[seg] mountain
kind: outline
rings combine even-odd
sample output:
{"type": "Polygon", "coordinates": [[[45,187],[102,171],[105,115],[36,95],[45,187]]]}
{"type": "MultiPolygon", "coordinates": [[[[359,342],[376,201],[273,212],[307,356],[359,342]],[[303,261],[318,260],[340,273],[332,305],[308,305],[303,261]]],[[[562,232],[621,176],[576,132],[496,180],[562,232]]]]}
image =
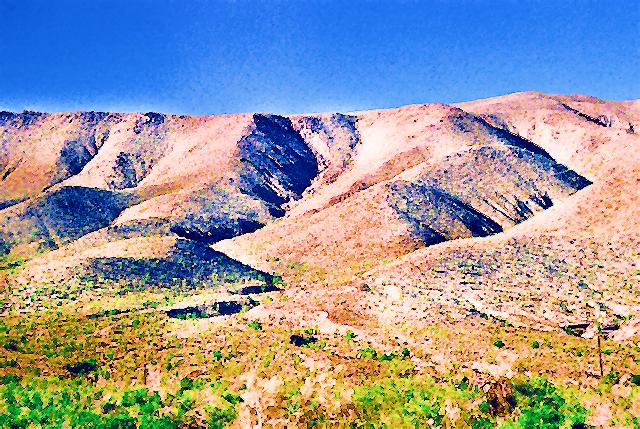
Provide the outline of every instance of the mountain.
{"type": "Polygon", "coordinates": [[[281,116],[261,113],[196,117],[149,113],[0,113],[0,249],[7,259],[24,258],[24,266],[8,278],[14,289],[28,291],[42,284],[121,282],[158,287],[216,285],[237,281],[273,281],[273,275],[284,276],[288,288],[311,286],[324,303],[353,296],[352,310],[364,314],[401,295],[405,300],[384,318],[439,317],[448,312],[481,311],[520,323],[556,324],[583,320],[591,290],[599,290],[621,315],[632,314],[638,303],[638,230],[640,101],[610,102],[587,96],[519,93],[454,105],[430,104],[371,111],[281,116]],[[603,274],[592,267],[601,263],[609,265],[603,274]]]}

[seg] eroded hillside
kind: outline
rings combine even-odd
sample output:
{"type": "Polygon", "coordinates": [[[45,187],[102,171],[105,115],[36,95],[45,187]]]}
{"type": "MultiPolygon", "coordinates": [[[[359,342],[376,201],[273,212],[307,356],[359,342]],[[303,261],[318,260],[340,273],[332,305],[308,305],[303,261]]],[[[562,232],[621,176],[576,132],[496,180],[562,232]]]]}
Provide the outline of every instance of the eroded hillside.
{"type": "MultiPolygon", "coordinates": [[[[191,117],[161,114],[73,113],[2,113],[0,120],[0,163],[1,181],[0,241],[7,258],[27,258],[24,268],[9,277],[16,290],[32,290],[36,284],[74,280],[148,282],[154,285],[221,283],[231,273],[249,281],[276,274],[298,278],[289,266],[307,266],[321,285],[330,281],[352,286],[368,275],[395,283],[395,266],[406,269],[408,260],[445,249],[440,243],[497,235],[495,241],[484,238],[479,243],[500,243],[505,232],[540,229],[531,240],[551,228],[562,228],[563,219],[552,223],[542,212],[551,208],[553,213],[569,212],[581,198],[571,196],[582,189],[583,199],[614,191],[603,182],[618,173],[627,179],[629,198],[637,198],[637,187],[630,178],[637,169],[635,158],[626,155],[637,142],[638,105],[634,102],[611,103],[585,96],[553,96],[525,93],[451,106],[435,104],[374,111],[286,116],[255,114],[191,117]]],[[[596,225],[619,224],[591,213],[569,216],[571,223],[590,215],[596,225]]],[[[414,286],[428,280],[413,272],[402,281],[414,286]]],[[[614,214],[631,208],[623,200],[609,208],[614,214]]],[[[427,257],[421,274],[435,267],[427,257]]],[[[499,278],[512,283],[516,280],[505,275],[499,278]]],[[[492,253],[483,251],[479,259],[492,253]]]]}

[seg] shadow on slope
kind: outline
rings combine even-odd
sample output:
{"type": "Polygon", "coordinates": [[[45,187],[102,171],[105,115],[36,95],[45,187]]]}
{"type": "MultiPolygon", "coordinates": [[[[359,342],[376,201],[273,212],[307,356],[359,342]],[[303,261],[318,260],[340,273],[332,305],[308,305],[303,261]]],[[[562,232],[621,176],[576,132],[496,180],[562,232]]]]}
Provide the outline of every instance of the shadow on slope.
{"type": "Polygon", "coordinates": [[[76,186],[68,186],[46,193],[36,199],[30,200],[24,204],[8,208],[0,213],[0,238],[9,248],[21,243],[30,243],[37,242],[40,250],[49,250],[79,238],[88,233],[102,228],[108,225],[126,208],[133,204],[135,200],[131,196],[105,190],[76,186]]]}
{"type": "Polygon", "coordinates": [[[274,217],[285,215],[282,205],[301,196],[303,192],[317,175],[319,170],[316,157],[302,137],[293,127],[290,119],[275,115],[263,115],[257,114],[253,117],[255,129],[238,143],[240,162],[240,174],[238,188],[244,193],[264,202],[274,217]]]}
{"type": "Polygon", "coordinates": [[[259,304],[252,300],[247,300],[242,302],[238,301],[219,301],[212,304],[186,307],[182,308],[177,308],[166,311],[167,316],[171,318],[184,319],[207,318],[211,317],[232,315],[239,313],[244,309],[248,309],[259,304]]]}
{"type": "Polygon", "coordinates": [[[534,154],[539,155],[553,161],[553,159],[547,151],[533,142],[517,134],[511,132],[506,129],[493,125],[483,118],[460,109],[456,109],[457,113],[449,118],[452,126],[455,131],[465,133],[472,133],[480,137],[485,133],[495,137],[499,141],[504,144],[526,150],[534,154]],[[479,126],[483,132],[479,132],[478,127],[479,126]]]}
{"type": "Polygon", "coordinates": [[[9,114],[0,114],[0,203],[8,206],[43,192],[55,185],[81,172],[84,168],[97,154],[109,136],[110,128],[120,120],[120,115],[101,112],[91,112],[40,114],[32,112],[9,114]]]}
{"type": "Polygon", "coordinates": [[[234,189],[229,189],[222,186],[213,186],[207,189],[201,189],[189,195],[188,199],[181,205],[181,213],[171,220],[170,227],[171,232],[181,237],[210,244],[247,233],[253,232],[262,227],[272,218],[265,206],[250,196],[241,193],[234,189]]]}
{"type": "Polygon", "coordinates": [[[273,276],[265,272],[260,271],[229,257],[222,253],[214,250],[203,244],[189,240],[179,239],[164,258],[103,257],[93,258],[78,269],[77,276],[83,280],[98,281],[122,282],[130,284],[137,288],[146,287],[159,287],[182,286],[191,288],[198,286],[214,286],[228,282],[259,282],[264,283],[268,286],[272,285],[273,276]]]}
{"type": "Polygon", "coordinates": [[[398,182],[388,185],[394,196],[392,206],[405,221],[412,225],[414,230],[426,246],[465,236],[469,233],[473,236],[485,237],[502,231],[502,227],[496,222],[479,212],[470,205],[439,189],[424,183],[417,183],[409,185],[398,182]]]}
{"type": "Polygon", "coordinates": [[[237,144],[238,150],[237,179],[231,178],[228,183],[223,181],[195,191],[185,196],[180,208],[180,213],[174,215],[170,222],[170,232],[184,238],[210,244],[240,235],[256,231],[275,218],[282,216],[285,212],[284,204],[299,198],[312,181],[318,175],[319,167],[315,155],[299,133],[293,126],[290,119],[281,116],[254,114],[253,119],[253,127],[237,144]]]}
{"type": "Polygon", "coordinates": [[[483,237],[500,232],[535,215],[539,211],[549,208],[558,201],[591,184],[589,180],[542,154],[538,154],[522,148],[507,145],[473,147],[449,156],[435,165],[431,165],[417,179],[409,181],[398,180],[387,185],[391,195],[391,205],[403,220],[409,223],[416,234],[428,245],[435,244],[448,240],[469,237],[483,237]]]}

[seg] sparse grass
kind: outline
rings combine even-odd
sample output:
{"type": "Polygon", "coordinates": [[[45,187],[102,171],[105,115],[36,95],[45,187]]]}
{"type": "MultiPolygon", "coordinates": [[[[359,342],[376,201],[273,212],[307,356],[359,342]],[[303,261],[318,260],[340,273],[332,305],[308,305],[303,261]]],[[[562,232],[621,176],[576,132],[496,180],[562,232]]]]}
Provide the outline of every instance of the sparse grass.
{"type": "MultiPolygon", "coordinates": [[[[315,326],[297,326],[279,318],[259,320],[249,312],[222,319],[173,320],[155,308],[195,298],[189,293],[143,291],[103,298],[98,307],[94,301],[69,302],[62,306],[22,315],[4,315],[0,321],[0,398],[0,412],[5,422],[37,421],[43,427],[60,425],[106,427],[124,427],[128,424],[149,427],[206,427],[245,426],[248,420],[270,425],[333,427],[413,427],[419,422],[454,427],[529,427],[537,419],[554,414],[544,406],[565,415],[562,425],[578,424],[597,411],[592,404],[610,397],[614,422],[632,427],[634,418],[640,418],[636,405],[640,392],[635,374],[640,374],[640,349],[604,340],[606,378],[596,378],[597,354],[592,341],[558,332],[542,332],[506,326],[492,319],[479,318],[471,325],[464,323],[361,327],[357,336],[352,329],[329,334],[315,326]],[[476,361],[501,365],[503,353],[516,354],[511,367],[515,374],[514,388],[517,404],[509,414],[497,417],[484,404],[491,400],[470,368],[476,361]],[[292,334],[318,340],[300,345],[291,343],[292,334]],[[523,386],[530,386],[534,393],[529,395],[523,386]],[[546,373],[545,382],[535,376],[546,373]]],[[[282,305],[282,296],[268,305],[282,305]]]]}
{"type": "MultiPolygon", "coordinates": [[[[183,383],[177,391],[162,396],[157,392],[152,392],[145,387],[133,387],[120,391],[115,385],[107,383],[103,388],[85,379],[67,379],[55,377],[37,377],[23,382],[17,377],[10,380],[5,380],[0,387],[0,400],[3,405],[0,415],[0,427],[33,427],[33,425],[46,428],[63,427],[124,428],[176,428],[188,426],[203,427],[203,419],[207,419],[208,427],[222,427],[236,418],[235,403],[228,401],[224,395],[218,395],[216,403],[206,406],[205,415],[194,412],[195,397],[207,390],[208,386],[196,386],[192,383],[183,383]]],[[[216,386],[212,384],[209,388],[216,394],[216,386]]]]}

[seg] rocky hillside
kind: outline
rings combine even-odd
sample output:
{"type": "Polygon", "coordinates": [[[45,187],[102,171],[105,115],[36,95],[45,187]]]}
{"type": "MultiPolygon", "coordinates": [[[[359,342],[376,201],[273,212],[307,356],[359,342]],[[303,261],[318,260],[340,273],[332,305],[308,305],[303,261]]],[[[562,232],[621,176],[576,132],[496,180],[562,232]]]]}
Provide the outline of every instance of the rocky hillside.
{"type": "Polygon", "coordinates": [[[264,114],[249,114],[194,117],[159,114],[1,112],[0,117],[0,247],[6,258],[24,258],[29,260],[13,281],[21,283],[61,281],[68,278],[143,281],[156,284],[221,282],[230,275],[248,279],[266,278],[274,272],[287,274],[281,262],[305,264],[326,271],[343,271],[349,277],[364,268],[451,240],[489,236],[506,231],[552,207],[565,204],[573,194],[598,182],[613,133],[633,140],[638,122],[638,103],[607,103],[590,97],[519,94],[453,106],[437,104],[374,111],[283,116],[264,114]]]}

